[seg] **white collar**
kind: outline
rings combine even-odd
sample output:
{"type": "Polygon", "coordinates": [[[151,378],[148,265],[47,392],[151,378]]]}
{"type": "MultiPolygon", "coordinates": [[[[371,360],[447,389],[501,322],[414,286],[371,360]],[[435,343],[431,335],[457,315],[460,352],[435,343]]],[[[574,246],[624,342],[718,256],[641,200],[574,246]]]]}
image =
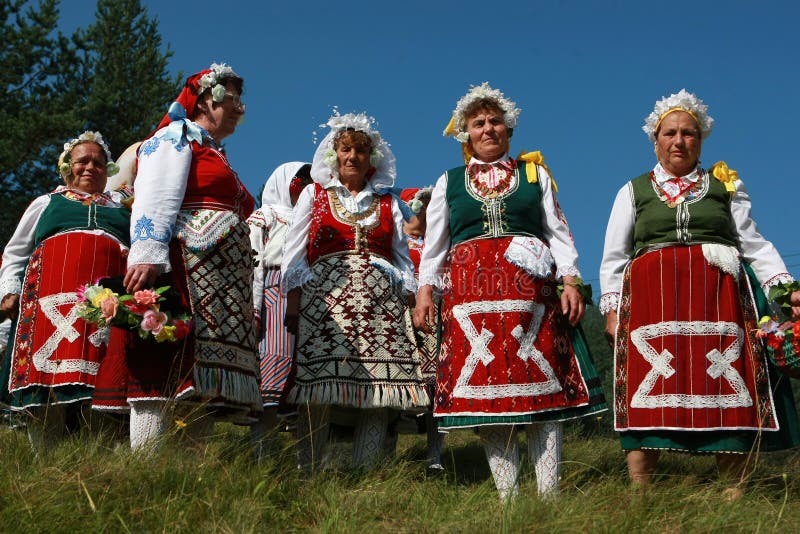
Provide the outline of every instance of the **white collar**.
{"type": "Polygon", "coordinates": [[[698,163],[690,173],[681,177],[674,176],[664,169],[660,162],[657,163],[653,170],[655,179],[657,185],[662,186],[666,183],[676,178],[677,178],[686,183],[697,183],[702,176],[699,160],[698,163]]]}

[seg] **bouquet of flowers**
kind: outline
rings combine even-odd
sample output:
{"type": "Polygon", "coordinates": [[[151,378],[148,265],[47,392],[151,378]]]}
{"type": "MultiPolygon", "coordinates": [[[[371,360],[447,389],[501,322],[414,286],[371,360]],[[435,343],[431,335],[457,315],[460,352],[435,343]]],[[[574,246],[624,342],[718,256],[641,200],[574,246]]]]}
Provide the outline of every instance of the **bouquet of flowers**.
{"type": "MultiPolygon", "coordinates": [[[[765,341],[768,356],[781,372],[791,377],[800,378],[800,321],[793,322],[789,321],[781,322],[775,317],[766,316],[761,318],[756,336],[765,341]]],[[[779,307],[782,315],[788,317],[791,313],[791,304],[790,297],[792,293],[800,288],[800,282],[794,282],[777,284],[770,289],[769,296],[779,307]]]]}
{"type": "Polygon", "coordinates": [[[778,368],[782,372],[791,377],[800,378],[800,321],[794,322],[789,321],[780,323],[771,317],[765,316],[759,322],[759,329],[756,333],[757,337],[765,340],[768,357],[778,368]]]}
{"type": "Polygon", "coordinates": [[[116,326],[137,332],[140,338],[146,340],[151,338],[158,342],[173,342],[183,339],[191,330],[191,319],[181,308],[177,295],[170,291],[170,286],[142,290],[127,294],[120,278],[101,278],[91,285],[87,284],[78,288],[79,305],[79,314],[85,320],[101,327],[116,326]]]}

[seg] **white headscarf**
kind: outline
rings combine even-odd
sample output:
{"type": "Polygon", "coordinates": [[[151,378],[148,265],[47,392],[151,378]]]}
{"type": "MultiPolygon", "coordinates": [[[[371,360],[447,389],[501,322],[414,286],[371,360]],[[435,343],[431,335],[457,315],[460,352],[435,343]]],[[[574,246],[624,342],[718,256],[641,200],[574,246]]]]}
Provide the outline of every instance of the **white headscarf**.
{"type": "Polygon", "coordinates": [[[369,180],[372,187],[378,194],[384,194],[394,185],[396,178],[396,160],[388,144],[381,136],[378,130],[373,128],[374,120],[363,113],[355,114],[349,113],[345,115],[334,114],[325,126],[330,128],[329,132],[318,146],[312,163],[311,176],[314,181],[327,189],[334,181],[334,177],[338,181],[338,166],[333,146],[335,137],[343,130],[351,128],[357,131],[361,131],[371,138],[373,147],[370,160],[376,171],[369,180]]]}
{"type": "Polygon", "coordinates": [[[262,195],[262,205],[265,210],[268,205],[278,214],[285,217],[290,217],[293,207],[291,200],[290,185],[292,180],[303,166],[308,163],[294,161],[281,164],[275,169],[267,180],[262,195]]]}

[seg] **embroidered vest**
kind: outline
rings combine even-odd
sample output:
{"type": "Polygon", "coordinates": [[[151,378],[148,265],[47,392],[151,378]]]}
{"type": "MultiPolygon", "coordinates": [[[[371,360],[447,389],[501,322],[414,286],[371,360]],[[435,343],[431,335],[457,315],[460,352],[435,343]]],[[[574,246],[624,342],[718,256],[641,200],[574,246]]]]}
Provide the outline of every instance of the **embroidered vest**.
{"type": "Polygon", "coordinates": [[[447,171],[447,184],[446,195],[450,212],[450,227],[451,244],[457,244],[471,239],[515,235],[535,236],[542,239],[541,212],[541,187],[538,181],[534,183],[527,182],[526,163],[519,161],[516,168],[516,183],[505,193],[493,199],[479,197],[470,186],[468,174],[464,165],[447,171]]]}
{"type": "Polygon", "coordinates": [[[394,225],[392,214],[392,197],[388,194],[373,197],[373,203],[367,211],[354,217],[350,214],[343,215],[337,212],[334,198],[335,192],[330,193],[319,184],[315,184],[315,197],[307,249],[308,264],[311,265],[322,257],[337,253],[349,253],[381,256],[391,262],[394,225]],[[355,217],[362,219],[377,210],[376,222],[362,227],[354,221],[355,217]]]}
{"type": "Polygon", "coordinates": [[[181,210],[206,209],[236,212],[242,220],[246,220],[255,208],[255,201],[230,166],[225,155],[220,151],[212,147],[191,142],[192,160],[189,172],[186,190],[181,210]]]}
{"type": "Polygon", "coordinates": [[[130,246],[130,211],[123,207],[107,207],[92,203],[85,204],[80,201],[67,199],[62,195],[57,193],[50,195],[50,202],[43,212],[35,229],[35,241],[37,245],[47,238],[62,232],[73,230],[102,230],[113,236],[126,246],[130,246]]]}
{"type": "Polygon", "coordinates": [[[668,207],[658,196],[649,172],[631,180],[630,184],[635,211],[634,248],[636,252],[649,245],[668,243],[686,244],[713,243],[737,247],[737,242],[734,231],[734,224],[730,211],[730,194],[723,185],[708,172],[699,194],[694,199],[685,201],[672,208],[668,207]]]}

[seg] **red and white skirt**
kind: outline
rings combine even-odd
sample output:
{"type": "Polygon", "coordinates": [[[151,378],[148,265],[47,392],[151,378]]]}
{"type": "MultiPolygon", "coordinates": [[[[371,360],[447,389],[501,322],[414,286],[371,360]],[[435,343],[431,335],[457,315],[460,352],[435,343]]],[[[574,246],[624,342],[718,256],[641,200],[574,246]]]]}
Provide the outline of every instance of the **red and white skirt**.
{"type": "MultiPolygon", "coordinates": [[[[108,236],[81,232],[69,232],[51,237],[42,242],[30,257],[25,273],[20,302],[20,313],[15,336],[8,387],[11,394],[35,387],[84,386],[95,389],[101,395],[105,389],[117,387],[116,380],[123,380],[124,361],[105,361],[108,343],[123,346],[125,341],[112,329],[99,329],[78,316],[78,286],[90,284],[99,278],[125,275],[126,260],[120,243],[108,236]]],[[[40,396],[32,395],[29,401],[38,405],[40,396]]],[[[65,398],[63,402],[77,401],[84,398],[65,398]]]]}
{"type": "Polygon", "coordinates": [[[563,409],[589,404],[589,393],[570,340],[567,321],[561,312],[555,282],[532,276],[506,259],[505,254],[512,237],[476,239],[456,245],[451,254],[451,288],[444,293],[442,305],[442,338],[434,412],[436,416],[518,416],[563,409]]]}
{"type": "Polygon", "coordinates": [[[755,337],[756,314],[747,278],[741,268],[735,277],[708,263],[701,245],[688,246],[671,246],[647,252],[630,263],[624,275],[615,346],[615,426],[617,430],[777,430],[777,424],[763,347],[755,337]]]}

